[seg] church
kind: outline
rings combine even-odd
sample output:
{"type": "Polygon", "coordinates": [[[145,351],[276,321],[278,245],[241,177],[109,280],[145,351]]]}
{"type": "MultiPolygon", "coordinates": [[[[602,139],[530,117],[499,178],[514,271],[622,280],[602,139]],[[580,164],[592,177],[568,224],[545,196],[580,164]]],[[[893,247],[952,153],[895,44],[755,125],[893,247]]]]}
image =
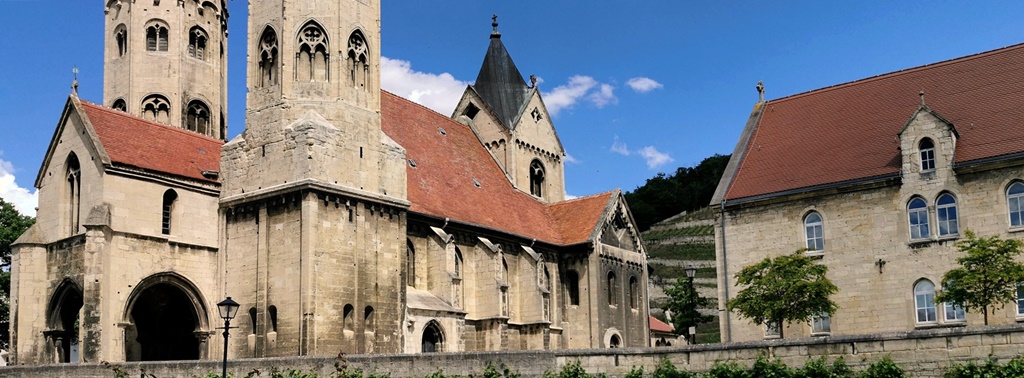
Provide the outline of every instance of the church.
{"type": "Polygon", "coordinates": [[[985,317],[981,312],[968,312],[955,303],[936,303],[934,299],[942,289],[942,275],[960,265],[955,260],[963,254],[955,246],[971,229],[977,236],[1022,239],[1024,232],[1024,97],[1020,92],[1024,79],[1024,43],[904,70],[771,100],[764,100],[764,86],[757,85],[762,98],[755,104],[711,202],[717,213],[716,240],[721,339],[726,342],[780,338],[830,336],[898,332],[923,332],[930,329],[1024,322],[1024,287],[1017,287],[1017,299],[985,317]],[[827,277],[840,289],[831,299],[840,307],[834,315],[821,314],[806,323],[759,326],[726,310],[726,302],[741,289],[734,276],[738,270],[767,258],[801,251],[829,269],[827,277]]]}
{"type": "Polygon", "coordinates": [[[453,114],[445,116],[380,89],[380,0],[291,0],[251,2],[248,7],[246,130],[227,140],[226,0],[107,0],[105,7],[103,102],[90,102],[72,93],[67,99],[34,184],[40,194],[37,221],[13,246],[11,275],[11,364],[216,359],[223,351],[217,303],[229,296],[241,305],[226,351],[230,358],[324,355],[635,347],[649,345],[646,254],[624,197],[619,190],[573,199],[565,199],[564,150],[536,83],[523,78],[502,42],[496,20],[476,83],[467,87],[453,114]]]}

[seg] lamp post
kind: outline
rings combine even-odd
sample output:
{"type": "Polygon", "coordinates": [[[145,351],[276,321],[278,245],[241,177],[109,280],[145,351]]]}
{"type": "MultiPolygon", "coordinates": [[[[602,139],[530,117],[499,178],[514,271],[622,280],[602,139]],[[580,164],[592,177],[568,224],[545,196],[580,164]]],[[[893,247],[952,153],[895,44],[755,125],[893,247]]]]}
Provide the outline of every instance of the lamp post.
{"type": "Polygon", "coordinates": [[[692,345],[696,344],[695,331],[696,328],[693,311],[696,311],[695,304],[695,300],[694,279],[697,268],[692,264],[685,267],[685,273],[688,279],[688,285],[690,293],[688,300],[689,302],[690,311],[688,315],[689,319],[689,324],[694,324],[691,327],[692,330],[686,330],[689,343],[692,345]]]}
{"type": "Polygon", "coordinates": [[[222,370],[222,378],[227,378],[226,371],[227,354],[230,323],[231,319],[235,317],[240,306],[237,302],[233,301],[230,296],[226,298],[226,299],[217,304],[220,317],[225,321],[223,337],[224,335],[224,346],[222,370]]]}

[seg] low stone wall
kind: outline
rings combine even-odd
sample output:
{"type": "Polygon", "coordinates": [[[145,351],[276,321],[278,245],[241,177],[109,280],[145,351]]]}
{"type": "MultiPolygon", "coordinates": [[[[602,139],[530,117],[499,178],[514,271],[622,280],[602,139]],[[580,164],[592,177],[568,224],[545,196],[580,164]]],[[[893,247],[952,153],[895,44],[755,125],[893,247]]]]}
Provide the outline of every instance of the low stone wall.
{"type": "MultiPolygon", "coordinates": [[[[705,371],[718,361],[730,361],[749,366],[761,354],[779,359],[791,367],[801,366],[810,358],[825,356],[831,359],[842,356],[854,369],[861,369],[887,355],[914,377],[939,377],[953,361],[983,360],[990,355],[1004,362],[1024,352],[1024,326],[1015,324],[1005,326],[942,328],[908,332],[868,335],[792,339],[673,347],[544,351],[477,352],[398,355],[348,356],[343,360],[333,357],[298,357],[230,360],[227,368],[237,378],[257,370],[266,378],[272,369],[295,369],[318,372],[323,378],[336,371],[335,363],[344,363],[350,368],[387,373],[392,377],[423,377],[440,369],[447,375],[479,375],[488,363],[505,364],[525,377],[539,377],[546,371],[557,372],[562,365],[579,360],[587,372],[621,376],[636,366],[643,366],[648,372],[665,357],[682,370],[705,371]]],[[[72,364],[37,366],[17,366],[0,368],[0,377],[115,377],[114,365],[129,377],[138,377],[145,373],[159,378],[172,377],[202,377],[211,372],[220,373],[221,361],[177,361],[171,362],[124,363],[107,366],[101,364],[72,364]]]]}

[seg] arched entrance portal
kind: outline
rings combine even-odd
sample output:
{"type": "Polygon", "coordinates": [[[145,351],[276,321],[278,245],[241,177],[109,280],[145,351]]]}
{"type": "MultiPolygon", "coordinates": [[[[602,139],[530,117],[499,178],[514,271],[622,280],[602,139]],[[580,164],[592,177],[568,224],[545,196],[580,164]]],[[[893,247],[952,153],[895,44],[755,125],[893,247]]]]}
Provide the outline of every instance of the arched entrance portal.
{"type": "Polygon", "coordinates": [[[78,345],[79,315],[80,311],[83,306],[83,296],[81,288],[71,280],[65,279],[55,291],[48,306],[47,319],[47,329],[44,333],[53,352],[53,361],[58,363],[77,362],[78,358],[72,356],[72,344],[78,345]]]}
{"type": "Polygon", "coordinates": [[[125,328],[125,357],[127,361],[195,360],[205,356],[207,332],[207,323],[205,306],[194,286],[183,278],[173,273],[164,273],[143,280],[132,294],[126,314],[127,320],[133,325],[125,328]]]}
{"type": "Polygon", "coordinates": [[[439,352],[443,351],[444,336],[439,325],[436,321],[431,321],[425,326],[422,338],[422,352],[425,353],[439,352]]]}

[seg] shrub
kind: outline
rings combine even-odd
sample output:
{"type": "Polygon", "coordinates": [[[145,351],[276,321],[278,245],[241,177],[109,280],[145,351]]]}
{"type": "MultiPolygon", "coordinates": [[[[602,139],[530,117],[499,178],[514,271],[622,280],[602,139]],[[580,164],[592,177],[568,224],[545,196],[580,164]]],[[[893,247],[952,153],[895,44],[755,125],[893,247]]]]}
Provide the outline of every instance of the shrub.
{"type": "Polygon", "coordinates": [[[836,359],[831,366],[828,365],[824,356],[817,359],[809,359],[803,368],[799,369],[794,372],[794,377],[801,378],[851,378],[855,375],[852,370],[841,357],[836,359]]]}
{"type": "Polygon", "coordinates": [[[644,369],[641,367],[633,366],[629,372],[623,377],[625,378],[643,378],[644,369]]]}
{"type": "Polygon", "coordinates": [[[889,356],[885,356],[882,360],[877,361],[872,364],[859,376],[863,378],[896,378],[907,377],[903,370],[903,369],[893,362],[889,356]]]}
{"type": "Polygon", "coordinates": [[[581,366],[581,363],[578,359],[577,361],[568,363],[562,366],[562,368],[559,373],[555,374],[550,372],[545,372],[543,375],[544,378],[592,378],[592,376],[585,371],[581,366]]]}
{"type": "Polygon", "coordinates": [[[752,378],[751,376],[745,368],[733,362],[723,363],[717,361],[705,375],[708,378],[752,378]]]}
{"type": "Polygon", "coordinates": [[[691,378],[695,375],[686,371],[678,370],[671,361],[666,358],[662,360],[651,374],[651,378],[691,378]]]}
{"type": "Polygon", "coordinates": [[[778,359],[770,360],[765,355],[760,355],[751,369],[749,376],[763,378],[789,378],[794,376],[794,371],[779,360],[778,359]]]}

